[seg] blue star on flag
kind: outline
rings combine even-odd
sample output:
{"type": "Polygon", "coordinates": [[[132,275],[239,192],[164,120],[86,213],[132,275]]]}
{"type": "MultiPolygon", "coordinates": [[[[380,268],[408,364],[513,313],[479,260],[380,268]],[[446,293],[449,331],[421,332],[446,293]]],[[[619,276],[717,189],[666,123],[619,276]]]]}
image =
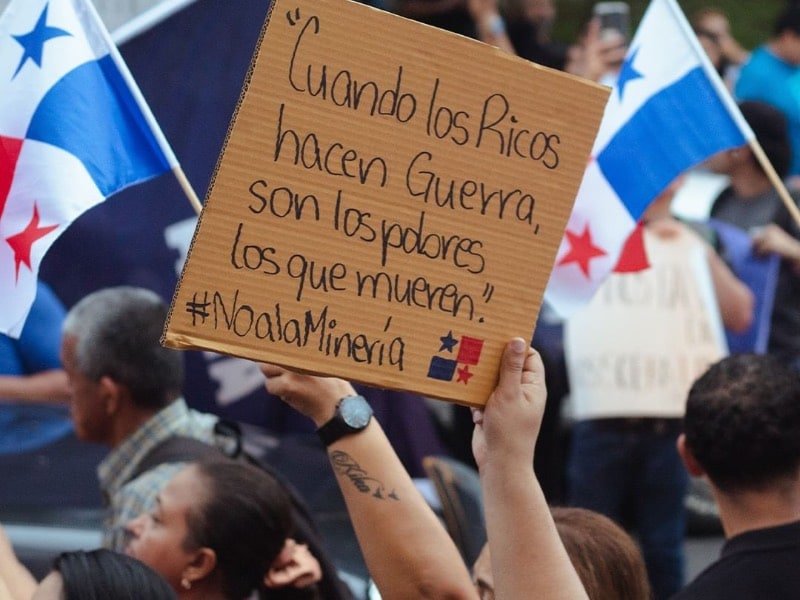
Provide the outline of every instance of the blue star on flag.
{"type": "Polygon", "coordinates": [[[622,100],[625,86],[632,81],[644,77],[641,73],[634,68],[633,63],[635,62],[639,49],[637,47],[623,63],[618,78],[617,85],[620,101],[622,100]]]}
{"type": "Polygon", "coordinates": [[[440,337],[442,344],[439,350],[440,352],[445,350],[452,353],[453,349],[458,343],[457,339],[453,337],[452,332],[453,331],[449,331],[447,335],[440,337]]]}
{"type": "Polygon", "coordinates": [[[28,33],[12,36],[24,49],[23,55],[12,79],[18,74],[28,60],[32,60],[41,69],[44,44],[48,41],[55,38],[65,36],[72,36],[69,32],[59,28],[51,27],[46,24],[49,5],[46,4],[33,29],[28,33]]]}

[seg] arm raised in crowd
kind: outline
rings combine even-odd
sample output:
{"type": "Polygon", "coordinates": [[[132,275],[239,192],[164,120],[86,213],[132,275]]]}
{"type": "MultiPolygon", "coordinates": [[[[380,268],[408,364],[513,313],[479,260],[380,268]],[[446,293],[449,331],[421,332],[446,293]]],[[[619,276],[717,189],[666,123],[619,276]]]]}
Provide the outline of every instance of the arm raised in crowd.
{"type": "Polygon", "coordinates": [[[482,411],[474,410],[475,429],[473,437],[473,450],[479,469],[484,497],[485,512],[496,598],[506,600],[537,598],[579,600],[587,595],[560,538],[543,493],[533,471],[534,448],[541,424],[546,400],[544,367],[538,353],[529,348],[524,340],[516,338],[507,345],[502,360],[499,383],[482,411]]]}
{"type": "Polygon", "coordinates": [[[0,375],[0,400],[18,400],[40,402],[66,402],[69,398],[69,386],[66,373],[60,369],[53,369],[29,375],[0,375]]]}
{"type": "Polygon", "coordinates": [[[474,20],[479,39],[483,42],[494,46],[510,54],[517,55],[516,51],[506,31],[505,23],[498,9],[498,0],[468,0],[467,4],[471,17],[474,20]]]}
{"type": "Polygon", "coordinates": [[[594,18],[588,24],[585,33],[576,44],[571,47],[565,66],[566,72],[597,82],[607,75],[613,72],[623,63],[627,50],[624,39],[620,36],[604,39],[601,33],[600,19],[594,18]]]}
{"type": "MultiPolygon", "coordinates": [[[[478,599],[469,574],[454,544],[437,518],[415,487],[376,420],[372,419],[368,426],[357,433],[340,438],[329,446],[328,454],[341,489],[368,568],[384,600],[404,600],[410,598],[452,599],[478,599]]],[[[353,387],[345,380],[302,375],[271,365],[263,365],[262,370],[267,377],[267,389],[313,421],[319,427],[331,419],[340,400],[355,393],[353,387]]]]}
{"type": "Polygon", "coordinates": [[[772,222],[757,231],[753,238],[754,250],[760,254],[767,254],[774,253],[790,263],[795,273],[800,275],[800,241],[772,222]]]}

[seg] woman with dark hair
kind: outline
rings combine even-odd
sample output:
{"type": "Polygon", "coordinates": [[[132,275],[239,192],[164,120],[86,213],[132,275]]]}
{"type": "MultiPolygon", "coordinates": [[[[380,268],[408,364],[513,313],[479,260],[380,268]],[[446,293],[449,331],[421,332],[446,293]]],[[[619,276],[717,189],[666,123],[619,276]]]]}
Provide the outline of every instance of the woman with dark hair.
{"type": "MultiPolygon", "coordinates": [[[[603,515],[584,509],[558,506],[551,511],[558,535],[581,581],[590,600],[605,600],[611,598],[618,600],[648,600],[652,597],[645,564],[640,551],[633,539],[619,526],[603,515]]],[[[486,543],[473,568],[473,578],[481,600],[492,600],[495,596],[489,545],[486,543]]]]}
{"type": "Polygon", "coordinates": [[[295,543],[290,537],[292,523],[290,499],[280,483],[261,469],[247,464],[217,458],[191,464],[178,473],[159,494],[155,510],[130,522],[127,532],[132,536],[127,548],[128,556],[105,550],[64,554],[57,559],[54,570],[37,589],[36,582],[18,560],[4,531],[0,526],[0,600],[29,600],[34,592],[37,600],[112,600],[165,599],[242,600],[257,592],[261,598],[277,600],[315,600],[322,597],[315,584],[322,578],[320,565],[304,545],[295,543]]]}
{"type": "Polygon", "coordinates": [[[136,559],[108,550],[101,549],[88,552],[78,551],[61,554],[54,562],[54,570],[41,582],[31,600],[136,600],[144,598],[151,600],[174,600],[176,595],[163,578],[150,568],[136,559]]]}
{"type": "Polygon", "coordinates": [[[155,510],[132,521],[127,528],[132,537],[126,552],[157,570],[178,593],[180,598],[242,600],[256,591],[268,598],[300,597],[315,598],[315,588],[306,586],[301,590],[292,589],[294,584],[317,580],[318,565],[289,539],[291,529],[290,500],[277,481],[254,466],[226,460],[207,460],[190,465],[178,473],[159,494],[155,510]]]}
{"type": "Polygon", "coordinates": [[[635,542],[621,527],[605,516],[595,512],[578,508],[561,507],[552,509],[553,518],[560,538],[591,600],[601,600],[612,597],[619,600],[650,600],[651,592],[645,564],[641,553],[635,542]]]}

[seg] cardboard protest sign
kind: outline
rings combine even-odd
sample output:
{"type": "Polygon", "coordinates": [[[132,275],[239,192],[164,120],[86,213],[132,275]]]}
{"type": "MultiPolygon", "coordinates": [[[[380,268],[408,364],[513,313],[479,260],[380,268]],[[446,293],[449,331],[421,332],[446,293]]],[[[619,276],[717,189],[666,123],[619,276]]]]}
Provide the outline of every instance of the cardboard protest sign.
{"type": "Polygon", "coordinates": [[[512,336],[531,336],[543,293],[607,99],[608,89],[531,64],[483,44],[344,0],[276,0],[263,33],[172,306],[164,343],[176,348],[201,348],[481,406],[495,384],[502,348],[512,336]]]}
{"type": "Polygon", "coordinates": [[[692,383],[712,364],[724,356],[727,350],[704,243],[687,229],[677,238],[662,240],[645,230],[645,241],[648,258],[654,267],[637,273],[612,274],[604,283],[589,305],[571,318],[565,326],[565,345],[570,381],[570,393],[576,419],[618,417],[657,417],[678,418],[683,417],[687,395],[692,383]]]}

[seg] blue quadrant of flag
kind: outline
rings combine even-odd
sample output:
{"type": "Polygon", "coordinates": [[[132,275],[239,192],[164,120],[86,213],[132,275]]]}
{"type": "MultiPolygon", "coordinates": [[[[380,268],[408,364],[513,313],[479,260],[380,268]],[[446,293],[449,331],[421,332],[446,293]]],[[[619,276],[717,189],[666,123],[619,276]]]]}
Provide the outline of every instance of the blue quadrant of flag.
{"type": "Polygon", "coordinates": [[[721,101],[714,87],[701,67],[693,69],[675,83],[666,87],[650,98],[617,133],[597,158],[598,165],[634,220],[638,220],[646,208],[669,183],[686,170],[720,151],[745,144],[746,139],[721,101]],[[632,165],[639,165],[639,171],[632,171],[632,165]]]}
{"type": "Polygon", "coordinates": [[[447,359],[436,356],[433,356],[431,360],[428,373],[429,378],[445,381],[451,381],[455,372],[458,363],[454,360],[447,359]]]}
{"type": "Polygon", "coordinates": [[[102,59],[85,63],[67,74],[48,91],[34,113],[26,137],[58,147],[74,155],[82,162],[104,196],[108,196],[130,185],[147,179],[169,170],[169,165],[128,86],[111,57],[107,55],[102,59]]]}

